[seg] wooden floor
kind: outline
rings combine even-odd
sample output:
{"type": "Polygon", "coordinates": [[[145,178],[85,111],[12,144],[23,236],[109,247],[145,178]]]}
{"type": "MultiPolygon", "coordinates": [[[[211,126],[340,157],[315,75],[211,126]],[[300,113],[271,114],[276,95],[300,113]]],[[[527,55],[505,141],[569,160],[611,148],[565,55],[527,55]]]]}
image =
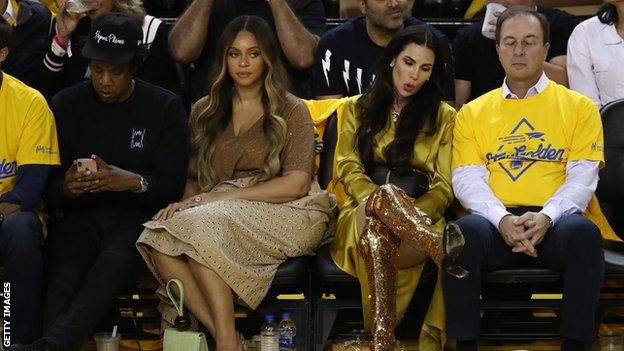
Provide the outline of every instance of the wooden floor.
{"type": "MultiPolygon", "coordinates": [[[[505,345],[493,345],[481,344],[478,349],[481,351],[560,351],[560,341],[538,341],[529,343],[517,343],[505,345]]],[[[417,342],[412,340],[401,341],[401,347],[400,351],[418,351],[417,342]]],[[[149,343],[141,342],[142,351],[162,351],[162,343],[149,343]]],[[[123,340],[119,351],[134,351],[138,350],[135,341],[123,340]]],[[[341,347],[338,343],[327,350],[336,351],[368,351],[368,348],[361,348],[363,349],[341,347]]],[[[82,351],[96,351],[95,343],[89,342],[83,347],[82,351]]],[[[601,350],[600,345],[597,341],[593,350],[597,351],[601,350]]],[[[618,349],[609,349],[603,348],[603,351],[622,351],[622,348],[618,349]]],[[[256,349],[250,347],[247,351],[253,351],[256,349]]],[[[214,348],[209,349],[214,350],[214,348]]]]}
{"type": "MultiPolygon", "coordinates": [[[[513,343],[504,345],[488,343],[481,343],[479,347],[479,351],[522,351],[526,350],[535,351],[560,351],[560,340],[551,340],[549,341],[536,341],[528,343],[513,343]]],[[[600,334],[617,334],[624,335],[624,325],[607,325],[603,324],[600,328],[600,334]]],[[[141,347],[143,351],[163,350],[161,341],[141,341],[141,347]]],[[[418,351],[417,340],[400,340],[400,351],[418,351]]],[[[351,347],[351,348],[344,347],[338,343],[329,345],[327,349],[333,351],[368,351],[368,347],[360,349],[351,347]]],[[[135,340],[122,340],[120,351],[138,350],[135,340]]],[[[594,348],[595,351],[623,351],[624,345],[620,345],[620,348],[613,348],[601,347],[600,342],[596,341],[594,348]]],[[[83,347],[82,351],[96,351],[95,342],[89,342],[83,347]]],[[[256,350],[252,346],[248,341],[248,350],[252,351],[256,350]]],[[[215,350],[212,346],[210,349],[215,350]]]]}

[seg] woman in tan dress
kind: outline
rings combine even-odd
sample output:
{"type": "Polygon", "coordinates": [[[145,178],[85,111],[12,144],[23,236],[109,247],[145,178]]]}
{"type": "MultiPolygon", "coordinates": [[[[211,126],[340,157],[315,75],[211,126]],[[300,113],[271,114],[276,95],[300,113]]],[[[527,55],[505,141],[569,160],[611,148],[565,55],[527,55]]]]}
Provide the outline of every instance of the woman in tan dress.
{"type": "Polygon", "coordinates": [[[312,254],[324,237],[333,209],[333,199],[312,182],[314,147],[312,120],[303,102],[287,92],[286,73],[280,62],[278,45],[267,23],[257,16],[241,16],[231,21],[222,35],[218,49],[219,60],[214,70],[209,95],[195,103],[191,115],[191,157],[189,176],[182,201],[171,204],[154,216],[137,242],[137,247],[161,284],[174,277],[180,279],[185,285],[185,305],[213,336],[219,350],[240,350],[242,346],[235,329],[233,294],[249,307],[256,308],[267,292],[278,266],[289,257],[312,254]]]}

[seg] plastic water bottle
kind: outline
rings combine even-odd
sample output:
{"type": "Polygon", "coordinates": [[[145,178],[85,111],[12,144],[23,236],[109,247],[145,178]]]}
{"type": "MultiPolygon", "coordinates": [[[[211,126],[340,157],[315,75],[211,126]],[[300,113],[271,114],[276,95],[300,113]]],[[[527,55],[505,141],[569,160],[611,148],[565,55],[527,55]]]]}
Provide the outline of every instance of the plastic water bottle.
{"type": "Polygon", "coordinates": [[[278,326],[275,322],[275,318],[273,314],[269,314],[265,316],[265,321],[262,326],[261,331],[261,351],[279,351],[279,331],[278,326]]]}
{"type": "Polygon", "coordinates": [[[279,325],[279,347],[280,351],[296,351],[296,324],[292,321],[290,312],[283,312],[282,315],[282,319],[279,325]]]}

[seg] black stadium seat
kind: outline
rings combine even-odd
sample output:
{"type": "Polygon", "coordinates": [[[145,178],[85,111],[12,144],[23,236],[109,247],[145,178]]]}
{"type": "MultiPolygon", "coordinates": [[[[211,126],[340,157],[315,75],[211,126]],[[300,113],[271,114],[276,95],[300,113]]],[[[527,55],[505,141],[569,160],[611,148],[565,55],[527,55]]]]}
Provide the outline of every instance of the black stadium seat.
{"type": "MultiPolygon", "coordinates": [[[[325,245],[318,250],[312,265],[312,271],[314,284],[312,296],[314,325],[314,335],[312,343],[315,350],[323,350],[337,314],[339,310],[354,309],[361,309],[360,288],[358,280],[342,271],[335,265],[328,252],[329,245],[325,245]],[[323,294],[333,294],[337,299],[323,299],[323,294]]],[[[322,189],[326,189],[332,177],[334,155],[337,142],[338,129],[336,112],[327,119],[323,135],[323,149],[320,155],[318,175],[318,180],[322,189]]]]}
{"type": "Polygon", "coordinates": [[[614,229],[622,239],[624,236],[624,185],[622,182],[624,178],[624,99],[606,104],[601,110],[601,115],[603,123],[605,156],[605,167],[601,170],[597,193],[601,203],[602,208],[614,229]]]}

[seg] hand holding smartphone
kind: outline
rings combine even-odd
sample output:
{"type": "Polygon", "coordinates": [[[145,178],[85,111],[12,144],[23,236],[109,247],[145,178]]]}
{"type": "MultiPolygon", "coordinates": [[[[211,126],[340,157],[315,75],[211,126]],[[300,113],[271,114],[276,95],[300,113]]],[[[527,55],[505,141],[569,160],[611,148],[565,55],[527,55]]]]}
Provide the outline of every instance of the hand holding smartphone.
{"type": "Polygon", "coordinates": [[[96,161],[90,158],[80,158],[76,160],[77,170],[80,172],[90,171],[94,173],[98,171],[98,167],[96,161]]]}

